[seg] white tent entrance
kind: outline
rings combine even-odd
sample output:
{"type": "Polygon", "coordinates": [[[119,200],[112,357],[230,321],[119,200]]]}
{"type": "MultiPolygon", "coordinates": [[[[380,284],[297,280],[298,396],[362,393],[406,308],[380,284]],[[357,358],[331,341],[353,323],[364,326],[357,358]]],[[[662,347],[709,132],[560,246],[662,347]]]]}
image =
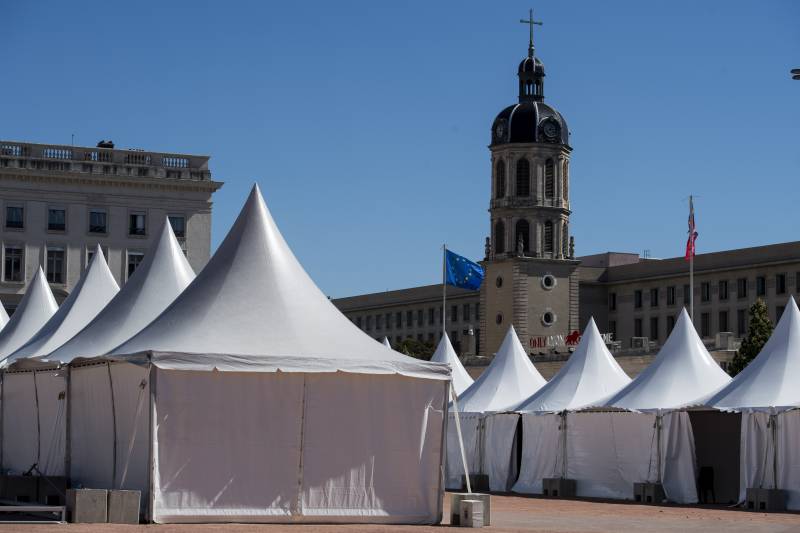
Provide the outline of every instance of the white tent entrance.
{"type": "Polygon", "coordinates": [[[0,406],[2,406],[2,470],[18,474],[29,472],[52,476],[64,476],[66,407],[66,370],[7,371],[3,373],[3,379],[0,406]]]}
{"type": "Polygon", "coordinates": [[[692,427],[695,448],[698,485],[698,499],[700,503],[710,503],[733,504],[739,500],[741,415],[737,413],[722,412],[711,409],[689,409],[688,413],[692,427]]]}

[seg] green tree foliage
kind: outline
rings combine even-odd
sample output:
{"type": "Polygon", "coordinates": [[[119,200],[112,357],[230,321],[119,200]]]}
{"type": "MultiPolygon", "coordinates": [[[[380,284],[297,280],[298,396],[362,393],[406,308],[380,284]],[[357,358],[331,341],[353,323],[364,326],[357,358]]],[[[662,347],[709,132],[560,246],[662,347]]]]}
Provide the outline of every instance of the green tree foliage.
{"type": "Polygon", "coordinates": [[[435,350],[435,348],[431,342],[422,342],[412,338],[406,338],[399,345],[395,346],[395,350],[415,358],[425,360],[430,360],[435,350]]]}
{"type": "Polygon", "coordinates": [[[743,339],[740,347],[728,368],[729,373],[734,376],[740,372],[758,355],[773,332],[773,325],[768,315],[768,310],[766,305],[763,300],[759,299],[749,308],[749,316],[750,318],[747,336],[743,339]]]}

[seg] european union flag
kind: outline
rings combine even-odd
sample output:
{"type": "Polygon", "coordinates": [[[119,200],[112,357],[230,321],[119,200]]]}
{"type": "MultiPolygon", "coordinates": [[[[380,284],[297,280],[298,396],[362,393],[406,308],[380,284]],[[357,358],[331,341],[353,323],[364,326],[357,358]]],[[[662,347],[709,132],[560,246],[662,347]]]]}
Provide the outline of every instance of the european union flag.
{"type": "Polygon", "coordinates": [[[479,289],[484,278],[484,271],[482,267],[464,257],[454,253],[446,249],[445,266],[446,264],[446,283],[457,287],[475,290],[479,289]]]}

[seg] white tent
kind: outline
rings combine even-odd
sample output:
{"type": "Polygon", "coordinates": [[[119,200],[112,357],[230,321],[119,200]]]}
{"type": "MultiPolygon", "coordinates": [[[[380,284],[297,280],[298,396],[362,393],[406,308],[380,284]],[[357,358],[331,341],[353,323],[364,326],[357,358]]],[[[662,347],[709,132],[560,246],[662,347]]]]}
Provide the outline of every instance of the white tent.
{"type": "Polygon", "coordinates": [[[440,340],[438,345],[430,360],[434,362],[445,363],[451,366],[452,373],[452,386],[459,397],[474,381],[466,370],[456,354],[447,334],[445,333],[440,340]]]}
{"type": "Polygon", "coordinates": [[[8,322],[9,321],[9,317],[6,311],[4,306],[0,302],[0,331],[3,331],[2,330],[8,322]]]}
{"type": "Polygon", "coordinates": [[[585,496],[632,499],[634,482],[661,482],[668,499],[680,503],[693,503],[697,502],[694,441],[688,413],[676,410],[696,403],[731,380],[711,357],[699,337],[687,313],[683,310],[673,330],[652,363],[630,383],[604,403],[603,407],[612,411],[569,414],[567,430],[567,476],[577,480],[577,495],[585,496]],[[612,412],[623,409],[632,412],[612,412]]]}
{"type": "Polygon", "coordinates": [[[162,312],[189,284],[195,276],[172,231],[171,226],[165,219],[161,232],[136,270],[119,292],[91,322],[76,335],[59,348],[47,355],[40,357],[41,361],[68,362],[78,357],[85,358],[103,355],[138,333],[162,312]]]}
{"type": "Polygon", "coordinates": [[[37,273],[29,284],[19,305],[7,324],[0,332],[0,365],[5,366],[4,359],[30,340],[55,313],[58,307],[48,283],[40,266],[37,273]]]}
{"type": "Polygon", "coordinates": [[[756,358],[747,365],[732,381],[709,399],[707,404],[721,410],[742,412],[740,460],[740,500],[744,500],[746,489],[752,487],[780,488],[788,492],[787,507],[794,510],[800,509],[800,449],[797,444],[800,440],[800,385],[800,312],[794,298],[791,297],[772,335],[756,358]]]}
{"type": "Polygon", "coordinates": [[[64,301],[57,311],[27,343],[8,357],[6,362],[9,366],[16,360],[47,355],[69,340],[89,323],[120,290],[109,269],[101,249],[98,245],[91,261],[70,294],[64,301]]]}
{"type": "Polygon", "coordinates": [[[150,517],[157,522],[310,521],[343,522],[436,523],[441,518],[443,493],[441,479],[445,417],[450,371],[445,365],[415,360],[381,346],[342,315],[308,277],[280,234],[256,186],[247,203],[212,259],[180,296],[146,328],[106,356],[112,364],[81,366],[80,358],[71,362],[71,463],[73,480],[89,487],[125,486],[144,490],[150,517]],[[114,411],[95,409],[98,404],[114,406],[114,411]],[[109,391],[107,372],[113,373],[109,391]]]}
{"type": "MultiPolygon", "coordinates": [[[[506,335],[492,362],[471,386],[458,397],[458,407],[467,462],[470,473],[484,473],[484,464],[487,459],[487,451],[485,438],[486,428],[484,422],[486,414],[510,410],[542,387],[546,382],[530,360],[521,344],[514,328],[510,326],[506,335]]],[[[450,423],[448,427],[447,450],[447,488],[457,488],[461,486],[461,479],[464,472],[454,423],[450,423]]],[[[495,417],[493,425],[503,424],[507,431],[509,426],[516,426],[517,415],[507,415],[503,417],[495,417]]],[[[488,450],[493,456],[498,452],[488,450]]],[[[494,482],[505,484],[505,480],[499,481],[494,482]]],[[[491,463],[497,459],[488,459],[491,463]]]]}
{"type": "MultiPolygon", "coordinates": [[[[567,434],[563,429],[567,426],[568,412],[604,401],[631,381],[608,350],[592,317],[587,325],[576,349],[554,377],[540,389],[514,409],[522,414],[522,432],[523,444],[520,476],[513,488],[514,492],[541,493],[543,478],[565,476],[567,464],[564,457],[567,446],[567,434]]],[[[509,463],[516,427],[510,431],[487,433],[487,441],[492,443],[491,450],[500,452],[490,466],[497,479],[508,478],[512,473],[502,471],[509,463]]]]}
{"type": "Polygon", "coordinates": [[[390,349],[392,349],[391,343],[390,342],[387,336],[384,336],[381,342],[386,347],[390,349]]]}

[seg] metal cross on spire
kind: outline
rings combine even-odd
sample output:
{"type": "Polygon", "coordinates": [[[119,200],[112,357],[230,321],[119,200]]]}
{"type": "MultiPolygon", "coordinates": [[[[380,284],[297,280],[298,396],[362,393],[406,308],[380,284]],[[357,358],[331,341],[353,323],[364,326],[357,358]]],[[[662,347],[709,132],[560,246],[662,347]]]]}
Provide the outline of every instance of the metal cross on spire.
{"type": "Polygon", "coordinates": [[[520,19],[519,23],[524,23],[529,25],[530,32],[529,45],[529,57],[533,57],[534,46],[533,43],[534,25],[542,26],[544,22],[538,21],[533,20],[533,11],[531,8],[529,11],[529,20],[520,19]]]}

